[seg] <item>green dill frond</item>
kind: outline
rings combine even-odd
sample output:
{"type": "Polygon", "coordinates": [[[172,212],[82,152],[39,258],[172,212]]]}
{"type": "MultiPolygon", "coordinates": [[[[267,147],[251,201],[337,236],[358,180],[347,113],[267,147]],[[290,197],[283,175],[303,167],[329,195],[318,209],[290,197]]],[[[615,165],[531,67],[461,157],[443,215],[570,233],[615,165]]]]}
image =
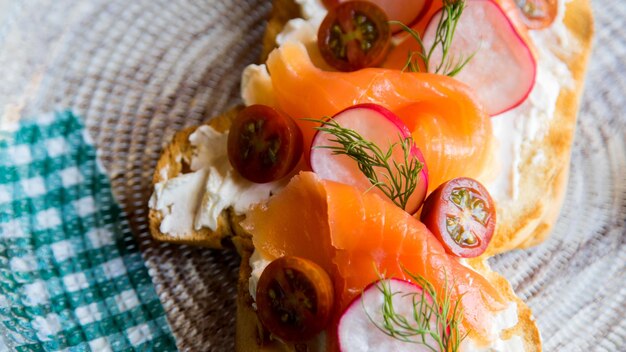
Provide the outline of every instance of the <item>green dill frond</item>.
{"type": "Polygon", "coordinates": [[[461,343],[467,335],[461,335],[459,330],[462,319],[462,309],[460,305],[460,298],[453,301],[451,297],[451,289],[446,278],[446,283],[441,292],[437,291],[429,281],[420,275],[416,275],[403,268],[406,274],[422,289],[422,293],[415,293],[393,292],[388,280],[377,271],[379,278],[378,288],[383,295],[382,316],[383,321],[376,323],[364,305],[364,310],[370,321],[382,332],[389,336],[404,342],[422,345],[434,352],[457,352],[461,343]],[[394,307],[393,299],[395,295],[411,296],[413,309],[411,316],[405,316],[397,312],[394,307]]]}
{"type": "Polygon", "coordinates": [[[457,58],[450,54],[450,50],[456,29],[460,18],[466,5],[464,0],[444,0],[442,14],[438,20],[435,32],[434,41],[430,47],[426,48],[423,40],[417,32],[409,27],[398,21],[389,21],[390,24],[399,26],[413,38],[419,44],[419,51],[409,51],[407,61],[403,67],[403,71],[408,69],[413,72],[421,72],[419,61],[421,60],[427,72],[450,76],[454,76],[460,72],[474,56],[476,52],[466,57],[462,55],[457,58]],[[441,61],[438,63],[432,63],[432,56],[437,51],[441,53],[441,61]]]}
{"type": "Polygon", "coordinates": [[[334,144],[325,146],[316,146],[315,148],[330,150],[333,155],[345,155],[357,162],[359,170],[364,174],[371,184],[379,189],[400,208],[405,209],[409,199],[416,189],[423,165],[411,152],[413,145],[413,138],[398,136],[399,141],[390,145],[388,149],[383,150],[375,143],[365,139],[362,135],[351,129],[343,127],[332,119],[324,120],[307,119],[307,120],[322,123],[316,130],[333,135],[330,140],[334,144]],[[402,149],[403,157],[400,162],[393,160],[393,151],[398,145],[402,149]]]}

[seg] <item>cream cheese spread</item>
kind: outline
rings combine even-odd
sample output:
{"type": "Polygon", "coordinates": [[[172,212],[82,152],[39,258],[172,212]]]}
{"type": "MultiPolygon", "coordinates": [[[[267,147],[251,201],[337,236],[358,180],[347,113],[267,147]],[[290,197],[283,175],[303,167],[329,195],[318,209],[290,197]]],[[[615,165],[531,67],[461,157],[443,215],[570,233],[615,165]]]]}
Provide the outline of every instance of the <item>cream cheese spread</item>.
{"type": "Polygon", "coordinates": [[[254,301],[256,301],[256,291],[259,278],[262,273],[267,265],[269,265],[270,261],[262,256],[256,249],[254,251],[249,260],[249,263],[252,270],[250,279],[249,280],[249,292],[254,301]]]}
{"type": "Polygon", "coordinates": [[[307,20],[311,21],[315,26],[317,28],[327,13],[327,11],[322,1],[320,0],[295,0],[296,3],[300,5],[301,13],[302,17],[307,20]]]}
{"type": "MultiPolygon", "coordinates": [[[[548,130],[548,126],[555,113],[557,101],[561,88],[569,89],[573,88],[574,80],[566,64],[561,58],[571,56],[573,48],[578,47],[563,22],[565,4],[562,0],[559,4],[558,15],[551,27],[545,30],[529,31],[537,52],[537,74],[535,84],[527,99],[516,108],[492,118],[492,124],[494,136],[499,142],[497,158],[499,162],[500,171],[496,179],[485,183],[492,196],[500,204],[517,200],[519,196],[519,179],[521,155],[524,145],[545,137],[548,130]]],[[[533,157],[533,162],[541,164],[544,157],[540,152],[533,157]]]]}
{"type": "Polygon", "coordinates": [[[242,214],[249,210],[252,205],[264,202],[274,193],[282,189],[287,181],[283,180],[262,184],[256,184],[245,179],[236,172],[229,163],[227,152],[227,140],[228,132],[218,132],[212,126],[203,125],[190,135],[189,140],[194,149],[190,163],[191,172],[155,184],[153,193],[149,204],[150,208],[157,210],[163,215],[160,227],[161,233],[177,237],[187,235],[204,227],[217,231],[219,215],[227,208],[231,208],[238,214],[242,214]]]}
{"type": "Polygon", "coordinates": [[[203,170],[198,170],[200,171],[182,175],[167,181],[155,184],[153,193],[149,203],[149,207],[160,212],[162,216],[159,230],[163,233],[175,237],[180,237],[191,232],[194,226],[194,215],[200,203],[201,195],[201,190],[206,178],[206,172],[203,170]],[[182,195],[186,195],[183,199],[182,195]]]}
{"type": "Polygon", "coordinates": [[[465,352],[522,352],[525,350],[523,340],[520,336],[513,336],[508,339],[504,339],[500,338],[500,333],[505,330],[514,327],[518,321],[517,303],[511,302],[505,309],[494,316],[493,322],[491,328],[491,342],[489,346],[481,346],[470,338],[466,338],[462,343],[460,347],[460,351],[465,352]]]}

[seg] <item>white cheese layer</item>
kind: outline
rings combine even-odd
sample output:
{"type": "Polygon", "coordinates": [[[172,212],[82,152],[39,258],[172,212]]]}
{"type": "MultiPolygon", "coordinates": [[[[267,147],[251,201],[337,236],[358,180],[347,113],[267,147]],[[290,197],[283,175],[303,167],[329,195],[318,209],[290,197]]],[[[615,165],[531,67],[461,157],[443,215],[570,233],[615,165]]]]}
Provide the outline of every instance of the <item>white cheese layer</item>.
{"type": "Polygon", "coordinates": [[[250,279],[249,280],[249,292],[254,301],[256,301],[256,292],[258,281],[264,269],[269,265],[270,261],[264,258],[256,249],[251,256],[249,262],[250,266],[252,270],[250,279]]]}
{"type": "Polygon", "coordinates": [[[154,192],[150,198],[149,207],[160,212],[163,217],[159,229],[162,233],[167,234],[173,237],[180,237],[191,232],[194,226],[194,216],[200,203],[202,193],[201,191],[206,179],[206,173],[203,169],[193,173],[185,174],[167,181],[155,184],[154,188],[154,192]],[[183,199],[182,195],[187,195],[183,199]]]}
{"type": "Polygon", "coordinates": [[[495,315],[491,329],[492,340],[489,346],[482,346],[470,338],[466,338],[461,344],[460,349],[461,352],[525,352],[523,340],[520,336],[514,336],[506,340],[501,338],[500,337],[501,332],[507,329],[514,327],[518,321],[517,303],[511,302],[504,310],[495,315]]]}
{"type": "Polygon", "coordinates": [[[194,149],[190,164],[192,172],[155,184],[149,207],[158,210],[164,217],[161,223],[160,231],[165,234],[177,237],[189,234],[194,230],[198,230],[204,227],[213,231],[217,230],[219,216],[226,209],[232,207],[237,214],[242,214],[249,210],[252,205],[264,202],[274,193],[281,189],[286,181],[280,181],[261,184],[257,184],[249,181],[240,176],[231,166],[227,154],[227,131],[222,133],[207,125],[201,125],[190,135],[189,140],[194,149]]]}
{"type": "MultiPolygon", "coordinates": [[[[550,28],[545,30],[530,31],[530,35],[537,50],[537,74],[535,84],[526,101],[516,108],[492,118],[493,133],[499,144],[497,157],[499,162],[500,170],[496,179],[485,184],[494,199],[499,203],[512,202],[519,198],[521,152],[525,145],[545,137],[550,123],[555,113],[557,100],[562,88],[568,89],[573,88],[574,83],[573,78],[566,64],[560,57],[567,57],[572,54],[571,50],[578,47],[563,22],[564,10],[564,2],[560,2],[558,17],[550,28]]],[[[533,157],[533,162],[540,164],[544,161],[545,156],[540,152],[533,157]]]]}

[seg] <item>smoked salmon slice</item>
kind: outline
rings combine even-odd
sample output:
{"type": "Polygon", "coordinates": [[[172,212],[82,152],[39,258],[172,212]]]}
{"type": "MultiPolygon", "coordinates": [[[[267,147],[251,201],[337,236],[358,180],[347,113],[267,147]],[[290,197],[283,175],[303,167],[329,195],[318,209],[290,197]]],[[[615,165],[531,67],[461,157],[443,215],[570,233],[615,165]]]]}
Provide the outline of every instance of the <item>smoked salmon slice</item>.
{"type": "Polygon", "coordinates": [[[303,44],[290,42],[284,44],[269,55],[267,65],[271,78],[277,107],[297,121],[302,129],[306,151],[310,146],[317,124],[301,119],[306,118],[321,119],[335,114],[353,105],[364,103],[379,104],[397,114],[410,129],[418,147],[423,152],[429,171],[429,184],[432,189],[451,178],[463,176],[478,178],[492,161],[492,127],[489,117],[477,101],[469,87],[449,77],[424,73],[412,73],[386,69],[370,68],[352,72],[329,72],[318,69],[311,61],[303,44]]]}
{"type": "Polygon", "coordinates": [[[409,279],[403,268],[414,274],[424,276],[441,294],[447,287],[452,300],[459,300],[463,316],[463,328],[473,336],[487,338],[494,314],[507,306],[498,292],[485,278],[464,266],[447,254],[442,246],[423,224],[390,202],[373,193],[364,193],[351,186],[321,179],[311,172],[303,172],[294,177],[282,192],[271,198],[267,204],[255,206],[248,214],[242,225],[251,233],[256,250],[266,259],[270,260],[286,255],[294,255],[315,261],[329,273],[334,283],[337,302],[337,317],[367,285],[379,279],[379,272],[389,277],[409,279]]]}

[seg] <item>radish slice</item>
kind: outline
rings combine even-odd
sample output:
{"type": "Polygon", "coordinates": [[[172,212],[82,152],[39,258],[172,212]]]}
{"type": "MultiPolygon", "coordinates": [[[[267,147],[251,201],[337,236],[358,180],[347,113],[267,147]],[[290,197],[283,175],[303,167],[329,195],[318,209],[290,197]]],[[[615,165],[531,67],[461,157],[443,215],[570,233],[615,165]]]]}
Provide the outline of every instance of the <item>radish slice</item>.
{"type": "MultiPolygon", "coordinates": [[[[386,0],[366,0],[377,5],[384,10],[390,20],[395,20],[401,22],[410,27],[417,23],[427,12],[433,0],[396,0],[392,1],[386,0]]],[[[398,26],[392,26],[392,33],[395,34],[402,32],[402,29],[398,26]]],[[[327,0],[327,3],[342,3],[350,0],[327,0]]]]}
{"type": "MultiPolygon", "coordinates": [[[[381,106],[374,104],[359,104],[346,109],[338,113],[333,118],[340,126],[351,129],[359,133],[365,139],[374,143],[385,153],[393,143],[399,143],[401,138],[407,138],[411,136],[410,132],[404,123],[390,111],[381,106]]],[[[352,185],[361,190],[374,192],[386,198],[382,191],[372,185],[365,175],[360,170],[356,161],[345,155],[333,155],[333,151],[321,147],[339,144],[331,141],[336,137],[320,130],[313,138],[310,159],[312,169],[321,178],[352,185]]],[[[423,203],[428,187],[427,169],[423,155],[417,147],[413,146],[411,150],[411,155],[422,163],[423,167],[419,175],[417,187],[407,202],[405,210],[410,213],[415,213],[423,203]]],[[[401,146],[397,144],[394,148],[392,159],[401,164],[404,160],[404,155],[401,146]]],[[[382,168],[378,175],[378,180],[387,180],[382,168]]]]}
{"type": "MultiPolygon", "coordinates": [[[[356,352],[367,351],[371,352],[384,351],[433,351],[423,343],[415,343],[421,340],[421,336],[413,336],[409,339],[414,342],[405,342],[385,334],[383,312],[385,297],[383,287],[393,294],[391,301],[394,312],[398,315],[405,317],[410,325],[415,329],[416,325],[413,315],[417,310],[419,314],[419,308],[413,305],[414,298],[418,305],[423,295],[427,305],[432,305],[432,298],[418,286],[410,282],[398,279],[385,279],[372,284],[366,288],[361,296],[354,300],[341,317],[338,326],[338,335],[341,352],[356,352]]],[[[427,344],[433,346],[437,345],[434,339],[429,335],[425,337],[427,344]]],[[[436,330],[435,314],[433,314],[430,321],[431,330],[436,330]]]]}
{"type": "MultiPolygon", "coordinates": [[[[536,62],[530,49],[499,5],[491,0],[475,0],[466,2],[466,7],[458,22],[450,50],[449,57],[456,61],[462,58],[466,58],[475,52],[474,56],[455,78],[474,88],[489,114],[494,116],[516,107],[526,99],[534,85],[536,73],[536,62]]],[[[424,44],[428,49],[434,41],[437,25],[443,11],[439,11],[431,19],[424,33],[424,44]]],[[[441,50],[435,50],[430,61],[429,72],[434,72],[434,66],[441,62],[441,50]]]]}

